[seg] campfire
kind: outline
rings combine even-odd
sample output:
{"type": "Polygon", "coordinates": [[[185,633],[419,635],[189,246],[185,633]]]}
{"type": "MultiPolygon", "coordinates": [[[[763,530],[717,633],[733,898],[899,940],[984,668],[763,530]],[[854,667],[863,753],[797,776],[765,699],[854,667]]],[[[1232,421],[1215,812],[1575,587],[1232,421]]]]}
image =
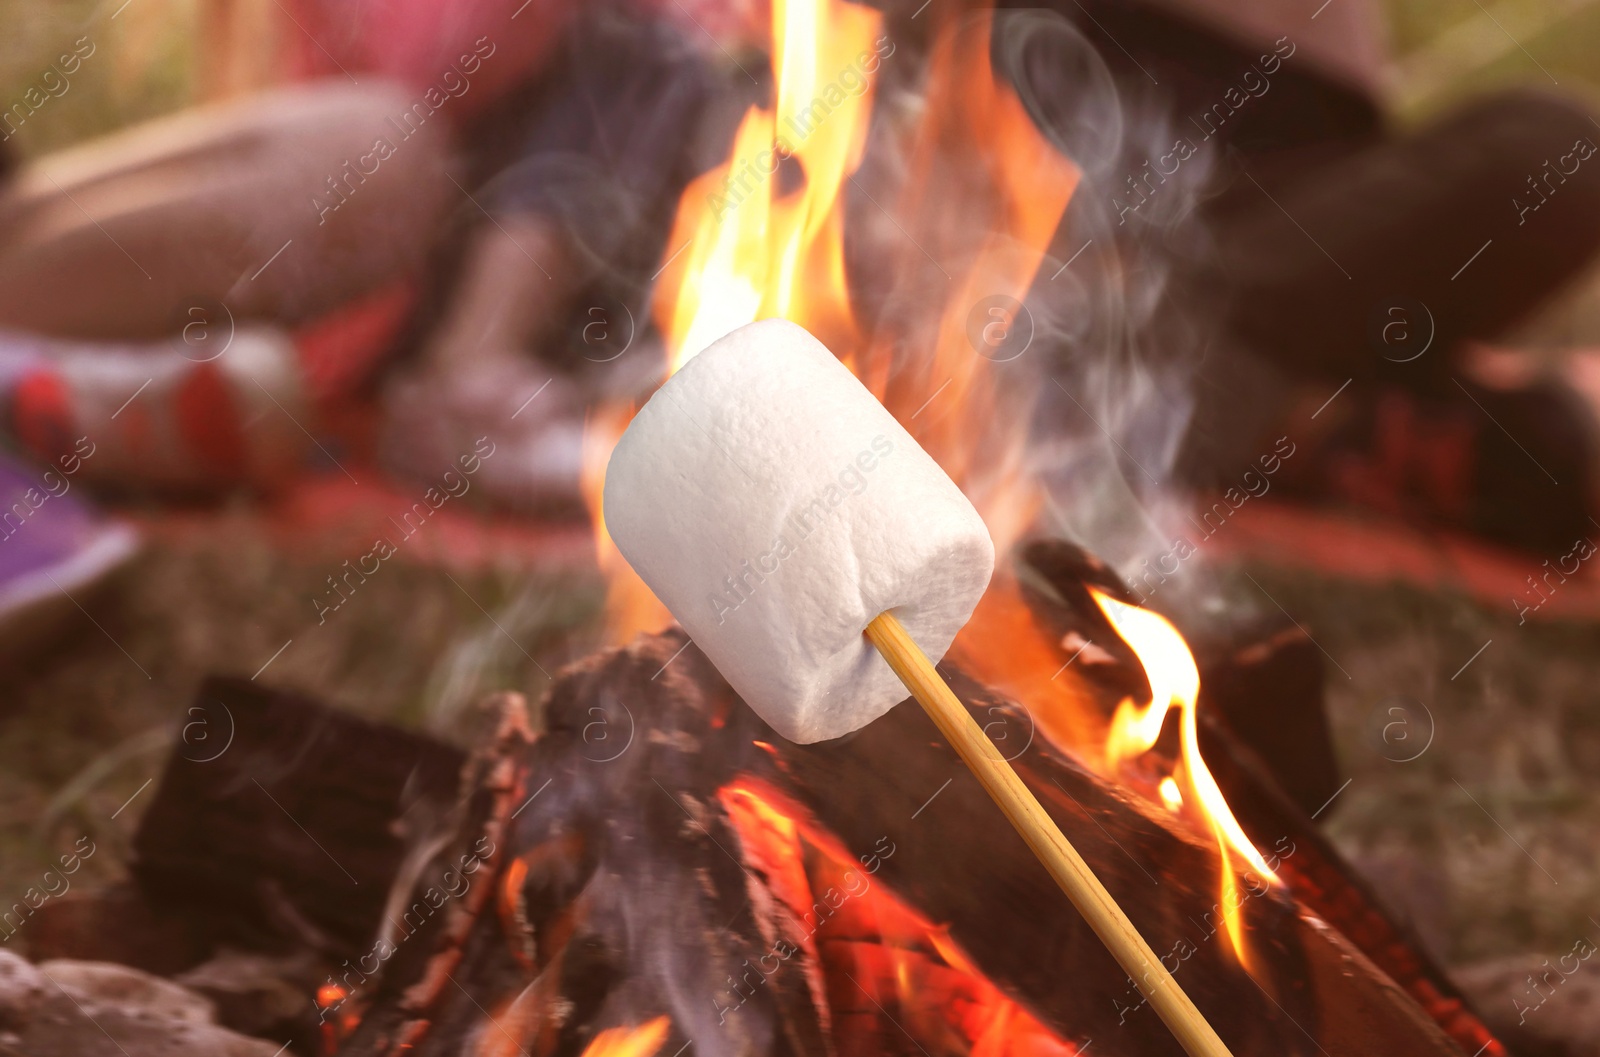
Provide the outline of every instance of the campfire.
{"type": "MultiPolygon", "coordinates": [[[[1040,374],[1023,358],[1033,327],[1024,306],[1079,181],[1079,168],[1045,137],[1014,89],[995,75],[988,13],[946,22],[935,35],[916,121],[873,124],[877,77],[895,54],[878,11],[841,0],[775,0],[772,6],[773,99],[746,112],[725,162],[691,183],[682,196],[655,294],[668,378],[719,337],[760,318],[784,317],[816,333],[898,418],[976,504],[1003,557],[1032,532],[1042,501],[1027,428],[1008,428],[1028,421],[1040,374]],[[907,166],[886,205],[857,179],[873,132],[900,139],[907,166]],[[848,246],[888,278],[870,316],[858,308],[848,246]],[[900,237],[847,240],[866,211],[877,210],[900,237]]],[[[748,773],[771,769],[794,782],[802,751],[755,732],[750,744],[771,759],[731,767],[725,783],[677,799],[691,828],[731,834],[767,953],[741,961],[713,1002],[719,1028],[751,1001],[779,1003],[781,1028],[768,1029],[799,1052],[883,1053],[904,1049],[976,1054],[1083,1053],[1102,1019],[1039,1018],[1018,995],[1015,976],[997,983],[923,899],[941,884],[936,871],[901,874],[889,825],[867,852],[819,820],[839,810],[748,773]],[[801,1028],[787,1014],[797,1003],[808,1008],[801,1028]],[[792,980],[768,985],[793,960],[792,980]]],[[[1131,604],[1116,584],[1060,586],[1092,600],[1101,649],[1115,648],[1129,677],[1114,703],[1070,665],[1095,639],[1059,635],[1006,559],[949,659],[977,680],[972,695],[1003,694],[998,744],[1008,759],[1032,752],[1094,780],[1177,840],[1209,842],[1212,906],[1200,909],[1205,935],[1172,947],[1179,966],[1202,945],[1209,968],[1185,985],[1231,993],[1262,1024],[1301,1024],[1282,1002],[1308,1001],[1302,1014],[1321,1021],[1338,1000],[1319,1007],[1292,955],[1308,934],[1274,933],[1265,921],[1301,919],[1286,860],[1311,827],[1299,816],[1272,842],[1240,825],[1201,748],[1200,671],[1182,636],[1164,617],[1131,604]]],[[[585,445],[599,561],[609,580],[608,627],[623,652],[607,664],[625,667],[673,645],[672,618],[621,558],[600,515],[604,467],[634,408],[615,406],[593,415],[585,445]]],[[[1471,1053],[1500,1048],[1428,972],[1406,959],[1415,993],[1471,1053]]],[[[608,1026],[586,1052],[654,1052],[676,1035],[657,1016],[622,1034],[608,1026]]],[[[1145,1000],[1132,980],[1111,1003],[1120,1029],[1145,1000]]],[[[1323,1044],[1304,1029],[1278,1036],[1253,1036],[1287,1052],[1323,1044]]],[[[1086,963],[1066,959],[1058,986],[1077,988],[1086,963]]],[[[1172,1041],[1148,1037],[1127,1052],[1171,1051],[1172,1041]]],[[[732,729],[738,710],[716,707],[712,728],[732,729]]],[[[861,776],[835,788],[835,800],[860,797],[861,776]]],[[[1445,1045],[1422,1030],[1399,1049],[1445,1045]]],[[[1180,875],[1170,860],[1157,866],[1170,886],[1180,875]]],[[[1387,928],[1388,954],[1407,946],[1387,928]]],[[[667,653],[658,677],[689,647],[667,653]]],[[[1075,956],[1104,963],[1103,952],[1076,951],[1075,956]]],[[[698,695],[715,676],[702,667],[698,695]]],[[[1365,899],[1361,918],[1381,917],[1365,899]]]]}
{"type": "MultiPolygon", "coordinates": [[[[928,61],[925,106],[920,120],[902,131],[910,166],[892,208],[885,208],[856,182],[872,125],[876,75],[889,56],[880,13],[845,0],[782,0],[773,4],[774,105],[747,110],[726,161],[691,183],[682,196],[654,304],[670,376],[720,336],[755,320],[776,316],[798,322],[823,339],[903,422],[914,422],[937,400],[942,406],[913,434],[979,507],[1002,555],[1030,530],[1040,506],[1027,429],[997,429],[995,424],[1029,421],[1033,365],[1007,366],[1025,353],[1010,336],[1080,178],[1078,169],[1042,132],[1017,95],[991,69],[991,20],[984,14],[944,28],[928,61]],[[877,247],[893,280],[890,299],[906,306],[864,326],[853,307],[846,256],[846,214],[852,188],[889,218],[904,239],[877,247]],[[852,92],[840,94],[841,70],[855,74],[852,92]]],[[[1161,616],[1092,591],[1093,599],[1143,668],[1150,692],[1142,702],[1128,696],[1106,717],[1063,674],[1058,644],[1043,638],[1022,604],[1016,576],[1004,567],[951,654],[956,661],[1024,704],[1041,738],[1216,841],[1218,917],[1234,962],[1250,970],[1243,903],[1282,882],[1237,822],[1200,752],[1197,719],[1199,672],[1180,634],[1161,616]],[[1176,716],[1180,749],[1175,760],[1151,761],[1169,716],[1176,716]]],[[[671,625],[672,617],[625,563],[608,535],[599,505],[605,464],[633,409],[615,406],[594,416],[587,440],[590,496],[601,566],[611,580],[610,625],[618,642],[671,625]]]]}
{"type": "MultiPolygon", "coordinates": [[[[134,883],[32,927],[52,951],[189,970],[180,978],[230,997],[237,1021],[317,1055],[765,1053],[1059,1055],[1079,1053],[1176,1054],[1178,1045],[920,711],[907,701],[851,738],[805,746],[783,741],[743,704],[679,630],[644,635],[566,670],[541,704],[538,733],[516,694],[487,701],[471,755],[239,680],[213,680],[196,700],[235,717],[235,749],[214,760],[175,751],[136,839],[134,883]],[[241,949],[259,952],[249,988],[224,982],[241,949]],[[300,990],[304,1004],[273,1008],[263,977],[300,990]]],[[[950,683],[1235,1052],[1331,1054],[1505,1052],[1317,831],[1308,807],[1279,784],[1315,770],[1316,754],[1288,745],[1270,765],[1227,719],[1267,705],[1300,708],[1285,672],[1320,676],[1319,654],[1302,638],[1276,639],[1202,657],[1198,709],[1173,717],[1126,781],[1107,778],[1105,756],[1062,749],[1031,710],[945,664],[950,683]],[[1225,866],[1213,821],[1188,809],[1189,777],[1168,800],[1162,779],[1184,771],[1184,723],[1262,870],[1239,853],[1225,866]]],[[[1162,683],[1107,617],[1130,597],[1102,565],[1063,543],[1033,543],[1017,556],[1022,601],[1037,635],[1106,643],[1105,654],[1068,668],[1080,705],[1109,721],[1162,683]]]]}
{"type": "MultiPolygon", "coordinates": [[[[590,415],[585,451],[599,565],[607,579],[607,649],[563,672],[533,714],[516,694],[494,699],[472,755],[353,721],[244,683],[213,682],[201,694],[237,716],[241,749],[213,762],[174,755],[139,833],[137,881],[117,896],[158,920],[195,907],[185,964],[208,964],[226,947],[265,950],[315,1001],[269,1022],[305,1054],[674,1057],[689,1054],[1026,1057],[1181,1053],[1144,996],[998,815],[941,734],[910,701],[852,736],[807,746],[785,740],[746,707],[621,557],[600,516],[605,466],[636,408],[618,403],[590,415]],[[311,843],[360,859],[347,875],[257,801],[294,794],[311,843]]],[[[773,98],[744,114],[725,163],[692,181],[681,198],[653,298],[667,378],[737,326],[776,316],[798,323],[823,340],[954,480],[979,511],[1001,558],[995,578],[940,669],[958,696],[1234,1053],[1504,1055],[1502,1048],[1315,829],[1324,745],[1238,724],[1244,714],[1301,723],[1306,701],[1283,701],[1282,663],[1318,682],[1320,658],[1296,639],[1197,660],[1181,633],[1089,554],[1037,536],[1043,501],[1038,451],[1026,427],[1046,378],[1027,307],[1079,181],[1079,171],[991,64],[993,24],[986,13],[937,21],[915,112],[884,113],[876,105],[892,65],[913,61],[888,38],[881,13],[845,0],[773,0],[773,98]],[[884,141],[904,167],[891,179],[864,166],[884,141]]],[[[65,922],[55,943],[94,945],[91,927],[65,922]]]]}

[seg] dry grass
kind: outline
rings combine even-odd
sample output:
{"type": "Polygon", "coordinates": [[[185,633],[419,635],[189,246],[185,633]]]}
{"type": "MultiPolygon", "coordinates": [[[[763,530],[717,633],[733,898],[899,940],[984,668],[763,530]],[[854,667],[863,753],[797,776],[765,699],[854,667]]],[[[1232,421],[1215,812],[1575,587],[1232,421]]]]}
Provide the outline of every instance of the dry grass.
{"type": "MultiPolygon", "coordinates": [[[[1519,952],[1560,953],[1597,932],[1588,917],[1600,903],[1600,716],[1595,690],[1600,667],[1594,624],[1517,623],[1509,604],[1489,609],[1466,600],[1399,587],[1359,587],[1260,570],[1256,580],[1304,624],[1350,677],[1328,665],[1328,711],[1348,787],[1322,818],[1339,847],[1366,871],[1395,910],[1413,923],[1441,960],[1456,965],[1519,952]]],[[[1241,578],[1228,591],[1246,604],[1261,605],[1259,589],[1241,578]]]]}
{"type": "Polygon", "coordinates": [[[451,738],[463,707],[491,689],[516,688],[536,699],[548,684],[544,674],[594,646],[587,630],[600,601],[596,583],[582,575],[459,575],[391,561],[320,627],[311,600],[326,590],[325,578],[344,556],[291,553],[268,545],[242,516],[202,542],[156,544],[94,594],[79,597],[91,615],[66,610],[50,650],[6,665],[0,731],[0,906],[20,898],[60,850],[85,833],[112,852],[94,857],[91,872],[111,876],[139,818],[139,802],[111,818],[160,768],[203,677],[215,673],[251,676],[290,641],[260,677],[263,682],[299,690],[360,713],[451,738]]]}

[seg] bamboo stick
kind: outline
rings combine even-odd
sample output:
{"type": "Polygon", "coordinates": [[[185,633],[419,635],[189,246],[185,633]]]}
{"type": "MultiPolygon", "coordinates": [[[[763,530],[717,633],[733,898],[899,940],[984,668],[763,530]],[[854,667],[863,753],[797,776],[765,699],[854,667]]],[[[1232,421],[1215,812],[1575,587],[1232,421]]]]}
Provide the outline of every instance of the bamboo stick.
{"type": "Polygon", "coordinates": [[[1231,1057],[1230,1052],[1075,849],[936,671],[935,667],[892,614],[885,611],[870,623],[864,633],[913,695],[1125,971],[1129,973],[1190,1057],[1231,1057]]]}

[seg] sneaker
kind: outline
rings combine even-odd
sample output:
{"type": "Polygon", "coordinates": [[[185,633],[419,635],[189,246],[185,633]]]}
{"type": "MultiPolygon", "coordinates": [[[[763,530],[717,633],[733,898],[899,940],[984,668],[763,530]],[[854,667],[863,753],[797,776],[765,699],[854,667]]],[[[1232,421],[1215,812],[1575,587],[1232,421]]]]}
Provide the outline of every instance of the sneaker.
{"type": "Polygon", "coordinates": [[[1594,483],[1600,459],[1600,419],[1574,388],[1555,376],[1520,378],[1516,384],[1492,384],[1462,376],[1440,395],[1426,396],[1397,388],[1354,389],[1329,408],[1316,436],[1308,436],[1285,481],[1287,492],[1315,502],[1332,499],[1414,523],[1452,528],[1533,553],[1565,552],[1576,539],[1596,536],[1594,483]]]}
{"type": "Polygon", "coordinates": [[[583,410],[572,381],[525,360],[507,358],[441,372],[427,371],[395,380],[385,394],[381,446],[384,463],[394,474],[433,484],[439,475],[484,446],[492,446],[493,455],[482,458],[475,479],[491,503],[502,508],[546,515],[577,514],[583,510],[580,483],[583,448],[583,410]]]}

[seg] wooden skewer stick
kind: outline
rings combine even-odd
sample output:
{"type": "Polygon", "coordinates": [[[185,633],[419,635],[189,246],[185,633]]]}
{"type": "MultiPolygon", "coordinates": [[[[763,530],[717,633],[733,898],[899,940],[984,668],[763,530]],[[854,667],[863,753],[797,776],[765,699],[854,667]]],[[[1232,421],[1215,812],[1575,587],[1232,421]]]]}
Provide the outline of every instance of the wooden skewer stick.
{"type": "Polygon", "coordinates": [[[1229,1050],[1180,987],[1089,867],[937,672],[934,666],[893,615],[885,611],[869,623],[864,633],[908,688],[1097,935],[1141,989],[1190,1057],[1231,1057],[1229,1050]]]}

